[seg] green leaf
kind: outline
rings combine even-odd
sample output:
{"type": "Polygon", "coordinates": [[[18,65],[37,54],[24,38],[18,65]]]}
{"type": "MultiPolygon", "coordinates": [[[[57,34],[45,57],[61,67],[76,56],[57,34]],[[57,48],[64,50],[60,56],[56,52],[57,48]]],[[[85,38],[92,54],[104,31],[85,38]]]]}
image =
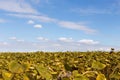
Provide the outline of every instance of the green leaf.
{"type": "Polygon", "coordinates": [[[57,78],[58,74],[57,72],[51,72],[53,79],[57,78]]]}
{"type": "Polygon", "coordinates": [[[92,65],[92,69],[93,68],[100,70],[104,69],[106,66],[106,65],[102,63],[97,61],[93,61],[92,65]]]}
{"type": "Polygon", "coordinates": [[[119,80],[120,78],[120,73],[113,73],[115,74],[111,74],[110,77],[110,78],[114,78],[119,80]]]}
{"type": "Polygon", "coordinates": [[[64,63],[64,68],[68,71],[72,71],[72,67],[66,63],[64,63]]]}
{"type": "Polygon", "coordinates": [[[98,72],[96,71],[87,71],[82,74],[88,77],[95,77],[97,73],[98,75],[98,72]]]}
{"type": "Polygon", "coordinates": [[[13,74],[5,70],[2,71],[2,76],[4,80],[12,80],[13,76],[13,74]]]}
{"type": "Polygon", "coordinates": [[[85,76],[80,75],[80,76],[75,77],[74,80],[88,80],[90,79],[85,76]]]}
{"type": "Polygon", "coordinates": [[[96,79],[97,80],[106,80],[105,75],[103,74],[98,74],[98,75],[96,79]]]}
{"type": "Polygon", "coordinates": [[[80,76],[80,75],[77,70],[74,70],[72,73],[72,74],[74,77],[79,76],[80,76]]]}
{"type": "Polygon", "coordinates": [[[28,76],[26,75],[24,75],[23,78],[23,80],[30,80],[28,76]]]}
{"type": "Polygon", "coordinates": [[[9,70],[13,73],[20,73],[24,72],[24,70],[22,66],[17,62],[15,61],[13,61],[9,63],[9,70]]]}
{"type": "Polygon", "coordinates": [[[31,65],[27,63],[23,63],[22,66],[24,70],[25,71],[29,70],[30,66],[31,65]]]}
{"type": "Polygon", "coordinates": [[[47,68],[42,65],[38,65],[37,67],[36,65],[36,68],[40,75],[47,80],[48,80],[52,79],[52,75],[50,73],[47,68]]]}
{"type": "Polygon", "coordinates": [[[62,80],[71,80],[68,78],[62,78],[62,80]]]}

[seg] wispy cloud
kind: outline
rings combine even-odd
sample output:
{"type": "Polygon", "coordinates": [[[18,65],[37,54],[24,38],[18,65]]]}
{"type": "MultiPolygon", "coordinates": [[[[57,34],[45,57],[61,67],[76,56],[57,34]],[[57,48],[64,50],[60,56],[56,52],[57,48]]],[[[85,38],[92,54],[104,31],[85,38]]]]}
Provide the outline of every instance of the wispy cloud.
{"type": "Polygon", "coordinates": [[[112,13],[119,15],[120,13],[120,0],[114,0],[114,2],[112,3],[110,8],[112,13]]]}
{"type": "Polygon", "coordinates": [[[57,20],[53,18],[47,17],[49,16],[42,15],[38,15],[26,14],[8,14],[8,15],[17,17],[22,18],[34,19],[38,20],[42,22],[56,22],[57,20]]]}
{"type": "Polygon", "coordinates": [[[38,21],[45,22],[49,22],[57,24],[61,26],[62,27],[70,29],[79,30],[86,32],[84,33],[92,34],[98,32],[94,29],[90,28],[87,26],[84,25],[86,24],[81,24],[76,22],[66,21],[64,21],[52,18],[42,15],[33,15],[19,14],[9,14],[10,16],[14,16],[22,18],[26,18],[40,20],[38,21]]]}
{"type": "Polygon", "coordinates": [[[3,23],[7,21],[3,19],[0,19],[0,23],[3,23]]]}
{"type": "Polygon", "coordinates": [[[2,10],[10,12],[24,13],[30,13],[34,14],[39,13],[33,8],[32,7],[32,6],[24,1],[25,0],[0,0],[0,10],[2,10]]]}
{"type": "Polygon", "coordinates": [[[35,4],[39,4],[44,5],[43,3],[48,4],[50,4],[50,0],[30,0],[31,2],[35,4]]]}
{"type": "Polygon", "coordinates": [[[29,0],[32,1],[32,2],[37,4],[41,2],[41,0],[29,0]]]}
{"type": "Polygon", "coordinates": [[[86,26],[78,23],[66,21],[63,21],[59,22],[59,25],[62,25],[60,26],[71,29],[80,30],[85,31],[87,33],[95,33],[96,31],[96,30],[89,28],[86,26]]]}
{"type": "MultiPolygon", "coordinates": [[[[76,22],[66,21],[61,20],[46,16],[47,15],[41,14],[39,13],[41,12],[36,11],[38,10],[33,9],[31,5],[23,0],[22,1],[18,0],[14,0],[8,1],[10,0],[5,1],[3,0],[1,1],[0,2],[0,9],[10,12],[18,12],[16,13],[9,13],[6,15],[13,16],[21,18],[26,18],[32,20],[39,20],[37,21],[48,23],[46,22],[51,23],[53,23],[65,28],[76,30],[79,30],[84,31],[84,32],[89,34],[94,33],[97,31],[87,26],[76,22]],[[2,4],[6,4],[8,6],[6,6],[2,4]],[[25,14],[25,13],[29,13],[30,14],[25,14]]],[[[42,25],[36,25],[38,24],[34,25],[35,28],[42,28],[42,25]]],[[[33,21],[29,21],[28,24],[32,24],[34,23],[33,21]]]]}
{"type": "Polygon", "coordinates": [[[72,9],[72,11],[77,13],[81,15],[88,15],[101,14],[109,14],[113,13],[109,10],[111,9],[102,9],[92,8],[94,7],[90,8],[89,7],[87,8],[78,8],[72,9]]]}
{"type": "Polygon", "coordinates": [[[99,8],[94,5],[87,7],[82,7],[72,8],[71,11],[77,13],[82,16],[96,15],[102,15],[103,13],[103,15],[107,14],[105,15],[116,14],[114,15],[118,14],[116,15],[120,14],[120,0],[113,0],[112,2],[110,1],[109,3],[109,0],[107,4],[107,2],[103,4],[106,4],[106,6],[102,8],[102,7],[99,8]]]}

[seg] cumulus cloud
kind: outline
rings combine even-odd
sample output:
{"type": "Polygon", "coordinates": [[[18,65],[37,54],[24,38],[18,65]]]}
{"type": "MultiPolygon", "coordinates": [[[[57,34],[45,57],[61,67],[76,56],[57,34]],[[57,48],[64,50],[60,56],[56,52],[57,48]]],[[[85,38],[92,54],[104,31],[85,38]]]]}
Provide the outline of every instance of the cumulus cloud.
{"type": "Polygon", "coordinates": [[[37,40],[44,41],[48,41],[48,39],[43,37],[37,37],[37,40]]]}
{"type": "Polygon", "coordinates": [[[34,9],[33,9],[31,5],[27,3],[23,0],[0,0],[0,10],[2,10],[10,12],[24,13],[30,13],[34,14],[39,13],[34,9]]]}
{"type": "Polygon", "coordinates": [[[34,24],[35,22],[32,20],[30,20],[26,23],[30,24],[34,24]]]}
{"type": "Polygon", "coordinates": [[[77,41],[82,44],[92,45],[99,44],[99,42],[97,41],[92,40],[88,39],[84,39],[77,41]]]}
{"type": "Polygon", "coordinates": [[[95,51],[111,51],[111,47],[105,47],[107,48],[103,47],[99,47],[101,48],[95,49],[95,51]]]}
{"type": "Polygon", "coordinates": [[[57,40],[64,42],[72,42],[74,40],[71,38],[61,37],[57,40]]]}
{"type": "Polygon", "coordinates": [[[11,37],[8,39],[13,40],[17,42],[24,42],[24,40],[23,39],[19,39],[15,37],[11,37]]]}
{"type": "MultiPolygon", "coordinates": [[[[39,41],[40,42],[26,42],[22,43],[16,42],[9,43],[9,45],[4,45],[4,47],[2,43],[2,46],[0,43],[0,51],[24,51],[22,52],[27,51],[27,52],[30,51],[89,51],[87,50],[91,51],[95,51],[98,50],[96,51],[100,50],[105,51],[109,51],[111,47],[113,47],[117,50],[120,50],[120,47],[113,46],[99,45],[82,45],[84,44],[80,45],[73,45],[73,44],[69,42],[70,43],[63,43],[56,41],[54,41],[50,42],[52,41],[47,41],[43,42],[39,41]]],[[[4,44],[6,44],[5,42],[4,44]]]]}
{"type": "Polygon", "coordinates": [[[41,24],[38,24],[34,25],[34,28],[42,28],[42,25],[41,24]]]}
{"type": "Polygon", "coordinates": [[[72,41],[74,40],[71,38],[66,38],[64,37],[58,38],[62,41],[56,40],[48,40],[47,38],[41,37],[39,37],[36,39],[40,41],[32,42],[26,41],[22,42],[24,41],[20,39],[16,39],[15,41],[9,42],[0,42],[0,51],[89,51],[87,50],[92,51],[109,51],[112,46],[113,48],[114,46],[115,50],[120,50],[120,46],[104,45],[100,44],[99,41],[96,41],[87,39],[83,39],[78,42],[77,40],[72,41]]]}
{"type": "Polygon", "coordinates": [[[30,20],[29,19],[28,24],[33,24],[35,25],[32,27],[36,28],[40,28],[44,27],[40,24],[35,24],[36,23],[32,20],[30,20]]]}

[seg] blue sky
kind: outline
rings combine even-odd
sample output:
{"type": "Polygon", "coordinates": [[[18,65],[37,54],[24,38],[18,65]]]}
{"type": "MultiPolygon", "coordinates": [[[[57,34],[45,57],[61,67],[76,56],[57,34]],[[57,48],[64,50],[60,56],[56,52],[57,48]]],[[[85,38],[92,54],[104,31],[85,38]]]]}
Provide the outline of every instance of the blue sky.
{"type": "Polygon", "coordinates": [[[55,0],[0,0],[0,51],[36,51],[40,50],[41,51],[77,51],[98,50],[108,50],[112,47],[116,48],[118,51],[120,48],[120,40],[119,36],[120,32],[120,1],[118,0],[59,0],[61,1],[55,0]]]}

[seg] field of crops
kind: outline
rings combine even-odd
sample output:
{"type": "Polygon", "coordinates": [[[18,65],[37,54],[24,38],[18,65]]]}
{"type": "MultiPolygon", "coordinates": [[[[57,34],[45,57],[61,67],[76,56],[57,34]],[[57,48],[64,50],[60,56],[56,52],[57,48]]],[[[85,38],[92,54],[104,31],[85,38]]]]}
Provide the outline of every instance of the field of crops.
{"type": "Polygon", "coordinates": [[[55,53],[49,52],[40,52],[22,53],[0,53],[0,80],[120,80],[120,52],[115,52],[110,54],[109,52],[103,52],[100,51],[96,52],[53,52],[55,53]]]}

